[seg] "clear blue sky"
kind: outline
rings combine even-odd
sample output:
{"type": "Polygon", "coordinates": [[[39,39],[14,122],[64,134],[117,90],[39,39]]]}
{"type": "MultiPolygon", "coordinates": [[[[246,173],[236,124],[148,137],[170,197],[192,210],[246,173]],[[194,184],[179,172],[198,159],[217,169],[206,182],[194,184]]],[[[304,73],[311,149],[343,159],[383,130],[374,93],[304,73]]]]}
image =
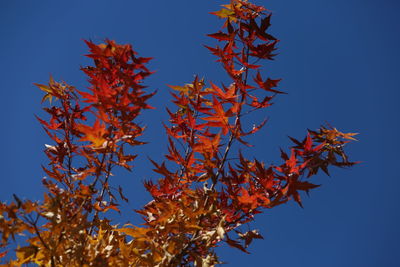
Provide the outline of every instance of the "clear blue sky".
{"type": "MultiPolygon", "coordinates": [[[[287,204],[259,216],[253,226],[260,229],[266,240],[254,242],[249,256],[233,249],[221,249],[222,260],[228,262],[228,266],[262,266],[353,267],[398,266],[400,227],[399,193],[400,175],[398,170],[399,128],[400,27],[398,17],[400,2],[393,0],[286,0],[261,1],[274,12],[272,31],[281,41],[276,61],[268,64],[265,70],[274,78],[283,78],[281,89],[290,94],[280,97],[266,115],[270,117],[269,124],[251,140],[256,146],[254,155],[267,163],[278,160],[279,148],[288,145],[287,136],[302,137],[307,128],[315,129],[326,121],[344,131],[359,132],[359,142],[347,147],[351,158],[364,162],[349,170],[332,170],[332,178],[322,176],[313,181],[324,184],[304,199],[305,210],[294,204],[287,204]]],[[[178,85],[192,81],[194,73],[216,82],[225,80],[223,73],[215,60],[202,45],[213,43],[204,35],[218,31],[220,21],[208,12],[217,10],[224,1],[153,0],[149,1],[118,0],[52,1],[0,1],[0,98],[3,102],[0,106],[2,152],[0,156],[1,181],[0,201],[11,199],[13,191],[22,198],[41,199],[43,190],[40,182],[44,174],[40,166],[45,163],[44,144],[50,142],[35,119],[34,114],[42,115],[40,102],[42,95],[31,83],[46,83],[50,74],[79,88],[87,86],[79,67],[90,63],[83,55],[87,53],[82,39],[102,40],[107,37],[123,43],[130,42],[141,55],[155,57],[150,67],[158,72],[146,82],[150,87],[160,90],[151,103],[159,109],[145,113],[141,120],[149,126],[145,138],[150,144],[142,148],[143,155],[139,160],[134,173],[118,172],[115,181],[123,184],[131,200],[131,209],[139,207],[149,199],[140,184],[144,179],[158,177],[148,170],[147,156],[160,160],[166,148],[161,122],[167,120],[163,110],[169,98],[167,84],[178,85]]],[[[140,223],[132,212],[120,218],[124,223],[128,220],[140,223]]]]}

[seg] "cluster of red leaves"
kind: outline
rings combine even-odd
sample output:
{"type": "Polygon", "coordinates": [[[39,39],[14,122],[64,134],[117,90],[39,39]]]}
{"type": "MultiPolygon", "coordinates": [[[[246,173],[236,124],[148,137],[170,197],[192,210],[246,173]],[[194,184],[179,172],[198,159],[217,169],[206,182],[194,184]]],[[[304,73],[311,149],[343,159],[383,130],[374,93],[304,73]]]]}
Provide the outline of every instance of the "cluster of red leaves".
{"type": "Polygon", "coordinates": [[[170,116],[169,124],[165,126],[169,139],[168,155],[162,164],[153,163],[155,167],[154,171],[162,175],[157,183],[148,182],[144,185],[155,199],[139,211],[146,221],[148,239],[142,252],[145,259],[151,258],[153,254],[162,255],[150,264],[174,264],[210,266],[219,262],[214,249],[221,241],[244,252],[254,238],[263,238],[255,229],[244,233],[240,232],[240,226],[254,220],[254,215],[261,212],[265,208],[271,208],[293,199],[301,206],[300,191],[306,192],[318,186],[307,180],[321,169],[328,174],[328,166],[350,166],[354,164],[348,161],[343,151],[343,145],[355,134],[344,134],[333,128],[322,128],[317,131],[310,131],[302,142],[292,138],[294,144],[289,155],[282,151],[281,156],[283,163],[278,166],[272,165],[268,166],[257,160],[249,161],[239,152],[236,160],[228,160],[228,154],[234,153],[232,147],[235,142],[250,146],[243,138],[257,132],[265,125],[266,121],[261,121],[258,126],[253,125],[252,130],[245,130],[245,115],[269,107],[276,95],[284,93],[275,89],[280,79],[264,78],[257,62],[263,59],[272,60],[277,40],[267,32],[270,25],[270,15],[264,8],[245,1],[234,0],[219,11],[212,13],[225,20],[223,29],[209,36],[219,41],[215,47],[205,46],[219,59],[230,80],[230,84],[218,86],[210,81],[208,88],[205,81],[196,77],[192,83],[181,86],[171,86],[173,102],[177,107],[176,111],[167,110],[170,116]],[[230,232],[238,234],[236,239],[229,236],[230,232]]]}
{"type": "Polygon", "coordinates": [[[301,205],[300,191],[306,192],[318,186],[308,181],[321,169],[328,174],[328,166],[352,166],[342,148],[355,134],[344,134],[331,127],[310,131],[302,141],[292,138],[294,145],[289,148],[290,153],[281,152],[282,165],[269,165],[257,160],[248,160],[239,152],[234,152],[235,143],[251,146],[244,139],[260,130],[265,125],[266,119],[249,128],[245,115],[268,108],[276,96],[284,92],[275,89],[280,79],[264,78],[258,61],[273,59],[277,39],[268,33],[271,16],[266,9],[244,0],[233,0],[213,14],[225,20],[223,28],[210,36],[218,41],[218,45],[206,47],[216,56],[229,77],[229,85],[217,85],[196,77],[192,83],[181,86],[171,86],[176,111],[167,110],[170,118],[165,127],[169,142],[166,162],[158,163],[153,161],[155,173],[162,176],[156,181],[147,181],[144,185],[154,199],[138,211],[146,222],[140,227],[129,225],[119,228],[104,217],[109,209],[118,210],[118,200],[128,200],[118,188],[119,198],[114,196],[115,192],[109,184],[112,167],[121,166],[129,170],[136,156],[124,153],[124,145],[136,146],[144,143],[137,140],[144,130],[135,121],[143,109],[152,108],[145,102],[153,95],[144,93],[142,80],[151,73],[144,65],[150,59],[138,57],[129,45],[119,45],[112,41],[97,45],[87,41],[95,66],[83,68],[91,83],[87,91],[78,91],[73,87],[50,79],[49,85],[36,85],[46,93],[44,100],[56,98],[58,103],[44,110],[51,116],[48,120],[38,118],[54,144],[46,146],[45,152],[51,162],[44,169],[50,179],[42,180],[47,190],[43,203],[24,201],[15,196],[15,202],[0,205],[0,226],[3,248],[17,233],[30,232],[27,246],[17,249],[17,257],[8,265],[18,265],[29,262],[53,266],[213,266],[220,262],[214,250],[222,241],[245,252],[252,241],[263,237],[254,229],[242,233],[241,226],[254,220],[254,215],[293,199],[301,205]],[[227,157],[233,153],[238,153],[233,161],[227,157]]]}
{"type": "MultiPolygon", "coordinates": [[[[131,163],[137,155],[128,154],[123,150],[127,145],[131,147],[144,144],[137,139],[145,129],[135,122],[138,115],[145,109],[151,108],[146,102],[153,94],[146,94],[141,81],[152,73],[143,65],[151,59],[138,57],[130,45],[118,45],[113,40],[99,45],[86,41],[90,51],[89,56],[96,64],[82,69],[89,78],[90,85],[86,91],[81,91],[64,83],[59,83],[50,78],[48,85],[36,84],[45,94],[43,101],[57,99],[49,108],[43,108],[50,115],[48,120],[37,118],[52,141],[51,145],[45,145],[45,153],[49,159],[49,166],[42,166],[47,176],[42,181],[47,190],[43,203],[19,200],[15,195],[16,202],[7,205],[2,202],[0,211],[2,215],[0,222],[2,244],[7,244],[10,237],[15,240],[15,235],[27,231],[33,235],[27,241],[29,245],[17,249],[17,260],[9,262],[11,266],[34,262],[40,265],[61,266],[82,266],[103,261],[112,253],[117,252],[110,250],[99,253],[99,249],[120,242],[116,239],[109,244],[100,245],[96,243],[100,235],[109,236],[111,227],[102,214],[111,209],[118,211],[116,192],[124,200],[128,200],[122,193],[122,188],[112,189],[109,185],[112,168],[119,165],[131,171],[131,163]]],[[[117,259],[110,258],[109,263],[120,263],[117,259]]]]}

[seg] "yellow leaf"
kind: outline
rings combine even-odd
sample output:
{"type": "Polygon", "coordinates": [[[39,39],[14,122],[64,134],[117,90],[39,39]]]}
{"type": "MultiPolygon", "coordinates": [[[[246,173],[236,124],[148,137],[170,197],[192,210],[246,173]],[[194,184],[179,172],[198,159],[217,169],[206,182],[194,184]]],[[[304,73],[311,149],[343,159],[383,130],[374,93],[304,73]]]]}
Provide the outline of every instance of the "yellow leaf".
{"type": "Polygon", "coordinates": [[[34,259],[37,252],[38,252],[38,248],[36,246],[30,245],[32,246],[22,247],[17,249],[16,251],[16,255],[18,259],[18,263],[21,264],[31,262],[33,258],[34,259]]]}
{"type": "Polygon", "coordinates": [[[116,231],[124,233],[135,238],[135,240],[139,240],[148,239],[149,236],[147,234],[152,230],[148,228],[136,227],[133,228],[127,227],[125,228],[116,229],[116,231]]]}
{"type": "Polygon", "coordinates": [[[182,93],[187,93],[189,89],[189,87],[185,86],[176,86],[168,85],[169,87],[177,91],[184,92],[182,93]]]}
{"type": "Polygon", "coordinates": [[[48,93],[51,93],[52,91],[49,86],[48,86],[41,84],[34,83],[35,87],[36,86],[41,90],[48,93]]]}
{"type": "Polygon", "coordinates": [[[230,9],[226,9],[224,8],[218,11],[214,12],[211,13],[221,18],[228,18],[235,14],[236,13],[232,10],[230,9]]]}

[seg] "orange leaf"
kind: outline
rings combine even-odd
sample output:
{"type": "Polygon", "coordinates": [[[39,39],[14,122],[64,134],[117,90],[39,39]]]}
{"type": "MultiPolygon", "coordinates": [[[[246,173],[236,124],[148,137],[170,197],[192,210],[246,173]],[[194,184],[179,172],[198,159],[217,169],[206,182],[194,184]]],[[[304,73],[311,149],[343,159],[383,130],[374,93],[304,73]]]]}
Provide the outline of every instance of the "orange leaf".
{"type": "Polygon", "coordinates": [[[93,127],[82,124],[78,124],[76,127],[78,131],[84,134],[84,136],[79,140],[82,141],[90,141],[92,144],[94,148],[102,148],[107,140],[103,137],[105,137],[107,133],[107,131],[104,124],[100,124],[99,120],[96,120],[93,126],[93,127]]]}

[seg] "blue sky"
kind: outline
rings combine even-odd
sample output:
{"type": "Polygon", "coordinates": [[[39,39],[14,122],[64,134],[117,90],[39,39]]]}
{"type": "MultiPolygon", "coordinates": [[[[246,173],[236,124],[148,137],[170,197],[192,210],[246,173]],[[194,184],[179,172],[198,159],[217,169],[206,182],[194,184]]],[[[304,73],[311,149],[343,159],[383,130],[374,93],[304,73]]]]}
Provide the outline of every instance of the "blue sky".
{"type": "MultiPolygon", "coordinates": [[[[324,185],[304,197],[305,210],[292,203],[264,212],[252,226],[260,230],[266,239],[254,242],[249,256],[233,249],[220,248],[220,256],[231,266],[266,266],[349,267],[398,266],[400,227],[399,192],[400,176],[397,172],[399,119],[400,35],[398,18],[399,2],[394,0],[328,0],[262,1],[273,13],[271,32],[280,40],[278,56],[263,69],[272,78],[282,78],[281,89],[290,94],[279,97],[274,106],[256,119],[269,116],[269,124],[250,141],[256,146],[252,153],[257,158],[266,162],[278,161],[279,148],[289,145],[287,136],[303,137],[307,128],[315,129],[327,121],[341,130],[360,133],[358,142],[347,147],[351,158],[363,162],[354,168],[333,170],[331,179],[322,175],[313,181],[324,185]]],[[[158,177],[149,171],[147,156],[160,160],[167,146],[161,123],[166,120],[164,108],[170,98],[166,84],[177,85],[192,81],[195,73],[217,83],[226,79],[220,67],[202,45],[214,43],[204,35],[219,30],[221,21],[207,13],[216,10],[226,1],[155,0],[151,1],[118,0],[54,1],[0,1],[0,97],[3,102],[0,106],[2,152],[0,156],[1,179],[0,201],[9,200],[14,192],[22,198],[41,199],[43,190],[40,181],[44,175],[40,164],[47,164],[42,150],[49,141],[33,116],[42,114],[40,102],[42,95],[31,83],[46,83],[50,74],[79,88],[87,86],[84,76],[79,67],[89,64],[83,38],[99,42],[106,38],[122,43],[131,43],[141,55],[155,57],[149,68],[157,71],[146,83],[159,92],[151,102],[158,110],[146,112],[141,119],[149,127],[144,138],[151,143],[137,152],[142,154],[133,173],[118,172],[115,181],[124,185],[125,192],[130,196],[131,206],[127,210],[140,207],[149,199],[140,184],[144,179],[158,177]]],[[[129,220],[140,223],[132,211],[119,219],[123,222],[129,220]]]]}

